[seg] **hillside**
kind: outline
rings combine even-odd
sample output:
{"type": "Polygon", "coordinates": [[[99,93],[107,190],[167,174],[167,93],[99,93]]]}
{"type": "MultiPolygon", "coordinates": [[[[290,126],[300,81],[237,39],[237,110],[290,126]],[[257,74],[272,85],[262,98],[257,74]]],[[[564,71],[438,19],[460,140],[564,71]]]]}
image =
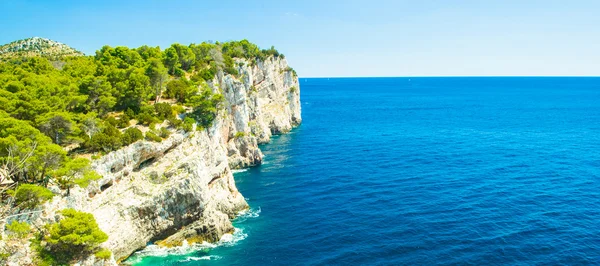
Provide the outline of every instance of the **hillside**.
{"type": "Polygon", "coordinates": [[[235,232],[230,220],[249,207],[235,185],[231,169],[261,165],[263,155],[258,145],[268,143],[273,134],[286,133],[301,122],[299,81],[295,72],[287,63],[283,55],[273,48],[262,49],[246,40],[237,41],[183,45],[176,43],[165,49],[146,46],[136,48],[104,46],[92,56],[65,57],[55,61],[45,56],[33,56],[0,62],[0,183],[8,183],[0,189],[0,264],[17,265],[113,265],[150,243],[174,246],[203,241],[216,242],[224,235],[235,232]],[[68,225],[85,223],[77,238],[73,238],[68,225]],[[82,245],[78,239],[88,239],[82,245]]]}
{"type": "Polygon", "coordinates": [[[0,46],[0,59],[3,59],[26,56],[24,57],[40,56],[52,58],[67,56],[81,56],[85,54],[65,44],[48,39],[39,37],[34,37],[21,40],[19,40],[0,46]]]}

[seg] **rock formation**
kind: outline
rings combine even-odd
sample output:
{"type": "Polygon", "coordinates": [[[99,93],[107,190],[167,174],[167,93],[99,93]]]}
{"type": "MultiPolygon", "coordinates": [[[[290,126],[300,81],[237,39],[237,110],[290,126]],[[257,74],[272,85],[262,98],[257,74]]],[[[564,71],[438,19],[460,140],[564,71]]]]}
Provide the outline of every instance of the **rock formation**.
{"type": "Polygon", "coordinates": [[[231,221],[239,212],[249,207],[236,187],[231,169],[260,165],[263,156],[257,144],[268,143],[271,135],[288,132],[301,122],[299,87],[298,80],[284,58],[270,57],[266,60],[254,63],[236,59],[236,66],[240,74],[236,77],[219,72],[213,80],[208,82],[215,92],[225,95],[226,105],[210,128],[187,133],[178,131],[160,143],[140,141],[93,161],[92,166],[103,178],[94,182],[85,189],[79,187],[72,189],[69,196],[57,196],[44,206],[43,212],[31,215],[32,224],[43,224],[56,221],[56,212],[65,208],[72,208],[93,214],[102,230],[109,235],[109,239],[101,246],[113,252],[113,258],[108,261],[95,260],[93,256],[82,262],[83,265],[114,265],[151,242],[160,241],[166,245],[178,245],[185,239],[192,241],[218,241],[223,234],[233,231],[231,221]]]}

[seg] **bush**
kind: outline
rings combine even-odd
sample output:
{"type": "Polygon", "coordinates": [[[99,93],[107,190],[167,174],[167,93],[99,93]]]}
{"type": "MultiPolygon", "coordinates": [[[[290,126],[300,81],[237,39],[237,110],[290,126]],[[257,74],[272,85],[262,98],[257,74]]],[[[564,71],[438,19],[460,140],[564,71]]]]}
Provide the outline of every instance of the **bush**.
{"type": "Polygon", "coordinates": [[[158,118],[162,120],[169,119],[173,117],[174,117],[173,110],[170,104],[166,103],[156,103],[154,106],[158,118]]]}
{"type": "Polygon", "coordinates": [[[92,181],[98,180],[102,178],[102,176],[96,172],[92,170],[89,170],[84,173],[82,177],[75,180],[74,183],[78,185],[83,188],[87,188],[92,181]]]}
{"type": "Polygon", "coordinates": [[[65,217],[57,223],[51,225],[45,239],[51,252],[57,260],[64,263],[81,256],[85,253],[94,251],[102,243],[106,241],[108,237],[99,227],[93,215],[89,213],[81,212],[71,209],[65,209],[60,213],[65,217]]]}
{"type": "Polygon", "coordinates": [[[116,118],[112,117],[108,117],[105,119],[105,123],[107,123],[113,126],[117,126],[119,123],[119,122],[116,118]]]}
{"type": "Polygon", "coordinates": [[[105,127],[103,128],[102,132],[96,134],[92,136],[87,146],[93,151],[101,151],[108,152],[119,149],[122,145],[121,136],[121,132],[113,125],[109,123],[105,123],[105,127]]]}
{"type": "Polygon", "coordinates": [[[203,80],[208,81],[213,80],[215,76],[216,72],[213,67],[205,69],[204,69],[201,71],[200,71],[199,75],[203,80]]]}
{"type": "Polygon", "coordinates": [[[170,126],[177,128],[181,128],[180,127],[182,124],[182,120],[178,119],[174,117],[168,120],[170,126]]]}
{"type": "Polygon", "coordinates": [[[110,259],[110,258],[112,254],[110,250],[106,249],[101,249],[101,250],[95,253],[95,255],[97,258],[105,260],[110,259]]]}
{"type": "Polygon", "coordinates": [[[160,130],[159,135],[162,138],[168,138],[170,136],[170,132],[166,127],[162,127],[160,130]]]}
{"type": "Polygon", "coordinates": [[[116,143],[114,138],[107,135],[103,133],[98,133],[91,137],[89,144],[88,142],[88,147],[93,151],[100,151],[109,152],[117,149],[121,146],[120,143],[116,143]]]}
{"type": "Polygon", "coordinates": [[[191,97],[190,101],[190,105],[193,107],[193,111],[190,113],[190,117],[194,118],[196,122],[205,128],[209,127],[217,116],[220,109],[221,109],[225,99],[222,94],[215,94],[207,89],[202,92],[202,94],[191,97]]]}
{"type": "Polygon", "coordinates": [[[238,138],[243,137],[245,136],[245,132],[237,132],[234,137],[234,138],[238,138]]]}
{"type": "Polygon", "coordinates": [[[185,76],[185,71],[183,69],[177,68],[176,68],[174,72],[174,75],[178,77],[182,77],[185,76]]]}
{"type": "Polygon", "coordinates": [[[119,128],[124,128],[129,127],[131,118],[125,113],[119,117],[118,124],[116,126],[119,128]]]}
{"type": "Polygon", "coordinates": [[[183,121],[182,127],[181,127],[185,132],[189,132],[193,130],[193,125],[196,123],[194,119],[190,117],[185,117],[183,121]]]}
{"type": "Polygon", "coordinates": [[[22,205],[20,206],[26,209],[32,209],[38,206],[51,199],[54,195],[49,189],[39,186],[31,184],[21,184],[17,189],[14,194],[15,198],[15,202],[17,206],[22,205]]]}
{"type": "Polygon", "coordinates": [[[179,105],[175,105],[171,106],[172,110],[176,113],[174,114],[180,114],[185,112],[185,108],[183,106],[179,105]]]}
{"type": "Polygon", "coordinates": [[[122,135],[121,139],[124,146],[128,145],[144,138],[144,136],[142,132],[138,129],[134,127],[131,127],[126,129],[122,135]]]}
{"type": "Polygon", "coordinates": [[[26,236],[31,230],[31,228],[27,222],[23,222],[13,221],[11,223],[6,225],[6,228],[12,236],[19,238],[22,238],[26,236]]]}
{"type": "Polygon", "coordinates": [[[173,80],[167,83],[166,88],[166,94],[165,92],[166,97],[175,99],[179,102],[182,103],[186,101],[186,99],[190,97],[197,92],[197,88],[187,80],[183,78],[179,79],[173,80]]]}
{"type": "Polygon", "coordinates": [[[146,140],[157,142],[161,142],[162,140],[162,138],[158,136],[153,132],[152,131],[148,131],[147,133],[146,131],[146,137],[145,135],[146,140]]]}
{"type": "Polygon", "coordinates": [[[136,117],[138,121],[139,124],[148,125],[152,123],[154,123],[161,122],[156,118],[154,106],[148,105],[144,105],[140,110],[140,111],[136,117]]]}

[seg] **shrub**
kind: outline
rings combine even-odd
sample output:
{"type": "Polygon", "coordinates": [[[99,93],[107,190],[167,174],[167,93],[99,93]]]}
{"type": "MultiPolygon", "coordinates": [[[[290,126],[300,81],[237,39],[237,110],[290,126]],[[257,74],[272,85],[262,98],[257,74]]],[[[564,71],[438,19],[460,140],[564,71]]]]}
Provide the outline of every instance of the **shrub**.
{"type": "Polygon", "coordinates": [[[26,236],[31,230],[31,228],[27,222],[23,222],[13,221],[11,223],[6,225],[6,228],[12,236],[14,236],[18,238],[22,238],[26,236]]]}
{"type": "Polygon", "coordinates": [[[145,105],[141,107],[140,111],[136,117],[137,119],[139,124],[148,125],[152,123],[154,123],[159,122],[155,115],[155,107],[150,105],[145,105]]]}
{"type": "Polygon", "coordinates": [[[173,110],[170,104],[166,103],[156,103],[154,106],[158,118],[162,120],[169,119],[173,117],[174,117],[173,110]]]}
{"type": "Polygon", "coordinates": [[[137,117],[138,123],[144,125],[148,125],[150,124],[159,122],[157,118],[153,115],[155,114],[144,113],[140,113],[137,117]]]}
{"type": "Polygon", "coordinates": [[[129,127],[131,118],[125,113],[119,117],[118,124],[116,126],[119,128],[124,128],[129,127]]]}
{"type": "Polygon", "coordinates": [[[117,126],[119,123],[119,122],[116,118],[112,117],[107,117],[105,120],[105,122],[113,126],[117,126]]]}
{"type": "Polygon", "coordinates": [[[135,113],[131,108],[127,108],[127,109],[124,113],[125,116],[126,114],[128,118],[129,117],[130,119],[134,117],[135,117],[135,113]]]}
{"type": "Polygon", "coordinates": [[[120,148],[122,144],[121,137],[121,133],[116,127],[109,123],[106,123],[104,128],[103,128],[102,132],[96,134],[92,136],[87,146],[93,151],[99,151],[101,150],[105,152],[109,152],[120,148]]]}
{"type": "Polygon", "coordinates": [[[31,184],[21,184],[16,190],[14,194],[15,198],[15,202],[17,206],[21,205],[24,208],[28,209],[32,209],[47,201],[51,199],[54,195],[49,189],[39,186],[31,184]]]}
{"type": "Polygon", "coordinates": [[[148,131],[147,133],[146,131],[146,137],[145,135],[146,140],[157,142],[161,142],[162,140],[162,138],[158,136],[153,132],[152,131],[148,131]]]}
{"type": "Polygon", "coordinates": [[[177,128],[181,128],[180,127],[182,124],[182,120],[178,119],[175,117],[172,118],[168,120],[170,126],[177,128]]]}
{"type": "Polygon", "coordinates": [[[239,74],[237,70],[233,67],[225,67],[224,69],[225,73],[235,76],[237,76],[239,74]]]}
{"type": "Polygon", "coordinates": [[[205,80],[198,74],[194,74],[196,75],[191,76],[190,81],[192,81],[192,82],[197,84],[205,82],[205,80]]]}
{"type": "Polygon", "coordinates": [[[197,123],[198,123],[205,128],[209,127],[217,116],[220,109],[221,109],[225,99],[222,94],[215,94],[207,89],[202,92],[202,94],[191,97],[190,104],[193,108],[193,110],[190,114],[191,117],[195,119],[197,123]]]}
{"type": "Polygon", "coordinates": [[[107,135],[103,133],[97,133],[91,138],[88,144],[88,146],[91,150],[92,151],[100,151],[109,152],[117,149],[121,146],[120,143],[116,144],[114,138],[107,135]]]}
{"type": "Polygon", "coordinates": [[[121,137],[122,142],[125,146],[135,142],[144,138],[144,136],[142,132],[138,129],[134,127],[130,127],[125,130],[121,137]]]}
{"type": "Polygon", "coordinates": [[[160,130],[159,135],[162,138],[168,138],[170,136],[170,132],[166,127],[162,127],[160,130]]]}
{"type": "Polygon", "coordinates": [[[78,185],[83,188],[87,188],[92,181],[98,180],[102,178],[102,176],[96,172],[92,170],[89,170],[84,173],[82,177],[75,180],[74,183],[78,185]]]}
{"type": "Polygon", "coordinates": [[[237,132],[234,137],[234,138],[238,138],[243,137],[245,136],[245,132],[237,132]]]}
{"type": "Polygon", "coordinates": [[[182,77],[185,76],[185,71],[183,69],[177,68],[176,68],[174,72],[174,75],[178,77],[182,77]]]}
{"type": "Polygon", "coordinates": [[[175,105],[171,106],[172,110],[176,113],[174,114],[180,114],[185,112],[185,110],[183,106],[179,105],[175,105]]]}
{"type": "Polygon", "coordinates": [[[185,132],[189,132],[193,130],[193,125],[195,124],[195,120],[193,118],[189,117],[185,117],[183,121],[182,128],[185,132]]]}
{"type": "Polygon", "coordinates": [[[54,178],[60,189],[66,190],[64,189],[68,190],[73,187],[73,186],[75,183],[72,178],[72,176],[58,176],[54,178]]]}
{"type": "Polygon", "coordinates": [[[61,213],[64,217],[57,223],[51,225],[45,239],[51,252],[59,262],[67,262],[88,252],[92,252],[102,243],[106,241],[108,237],[105,233],[101,231],[93,215],[89,213],[81,212],[71,209],[64,209],[61,213]]]}
{"type": "Polygon", "coordinates": [[[95,253],[95,255],[97,258],[105,260],[110,259],[110,258],[112,254],[110,250],[106,249],[101,249],[101,250],[95,253]]]}
{"type": "Polygon", "coordinates": [[[173,80],[166,84],[166,97],[171,98],[177,99],[177,101],[181,103],[186,101],[186,99],[197,92],[197,88],[187,80],[183,78],[179,79],[173,80]]]}
{"type": "Polygon", "coordinates": [[[216,71],[211,67],[212,68],[203,69],[199,74],[202,79],[206,81],[213,80],[214,76],[215,78],[216,71]]]}

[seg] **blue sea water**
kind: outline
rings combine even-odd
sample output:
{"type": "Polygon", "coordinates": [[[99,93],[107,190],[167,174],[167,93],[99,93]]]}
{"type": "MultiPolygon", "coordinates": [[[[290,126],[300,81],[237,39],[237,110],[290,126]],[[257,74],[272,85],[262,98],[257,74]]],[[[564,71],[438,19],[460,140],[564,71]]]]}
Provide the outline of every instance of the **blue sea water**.
{"type": "Polygon", "coordinates": [[[333,79],[301,79],[303,124],[289,134],[276,137],[262,148],[265,155],[265,164],[234,175],[238,186],[253,210],[233,222],[238,231],[217,246],[166,253],[146,252],[155,256],[135,256],[131,259],[139,265],[420,265],[447,264],[474,265],[555,265],[600,264],[600,78],[367,78],[333,79]]]}

